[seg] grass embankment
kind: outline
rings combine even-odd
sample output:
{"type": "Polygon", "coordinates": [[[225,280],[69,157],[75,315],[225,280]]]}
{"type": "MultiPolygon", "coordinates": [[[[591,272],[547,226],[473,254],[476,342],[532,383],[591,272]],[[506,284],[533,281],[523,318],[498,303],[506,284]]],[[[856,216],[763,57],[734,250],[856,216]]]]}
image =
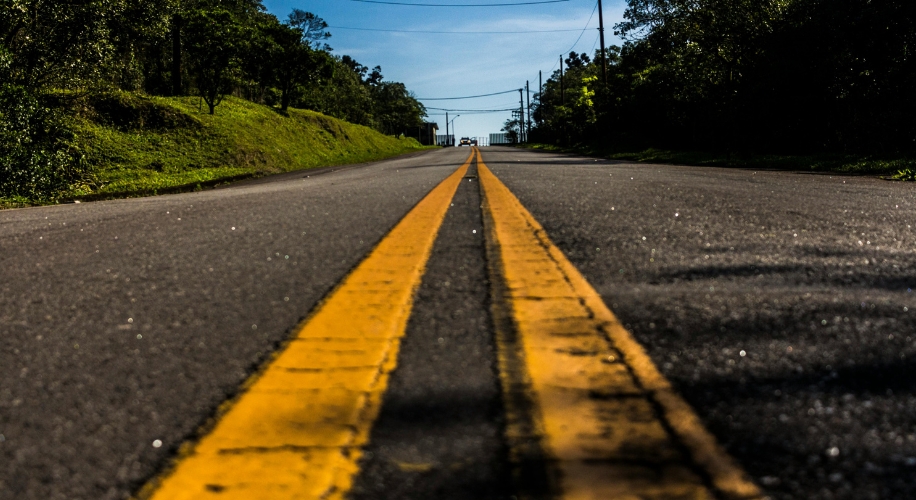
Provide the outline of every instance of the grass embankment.
{"type": "MultiPolygon", "coordinates": [[[[227,98],[211,117],[205,105],[200,111],[198,99],[193,97],[169,98],[139,96],[125,92],[61,100],[72,116],[72,127],[76,137],[74,146],[85,155],[90,167],[90,173],[85,182],[46,202],[132,197],[193,190],[233,180],[309,168],[380,160],[424,148],[414,139],[399,139],[384,135],[370,128],[345,122],[316,112],[292,109],[287,112],[235,98],[227,98]]],[[[0,200],[0,207],[23,206],[40,203],[33,200],[0,200]]]]}
{"type": "Polygon", "coordinates": [[[733,155],[698,152],[686,152],[656,149],[648,149],[636,152],[609,151],[590,147],[566,148],[543,144],[528,144],[521,147],[542,150],[573,153],[610,159],[649,163],[654,163],[741,168],[751,168],[763,170],[786,170],[831,172],[861,175],[880,175],[899,180],[916,181],[916,159],[906,158],[877,158],[858,155],[814,155],[802,156],[780,155],[733,155]]]}

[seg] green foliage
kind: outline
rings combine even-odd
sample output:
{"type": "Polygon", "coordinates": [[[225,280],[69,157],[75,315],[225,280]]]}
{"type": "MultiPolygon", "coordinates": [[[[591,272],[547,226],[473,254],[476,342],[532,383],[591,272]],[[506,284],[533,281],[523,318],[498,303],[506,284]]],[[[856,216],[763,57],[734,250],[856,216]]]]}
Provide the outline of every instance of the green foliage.
{"type": "Polygon", "coordinates": [[[93,89],[113,87],[134,91],[162,76],[162,62],[159,57],[167,42],[173,19],[183,6],[193,2],[174,0],[95,0],[56,2],[45,0],[0,0],[0,46],[11,54],[10,67],[6,80],[27,87],[31,92],[49,89],[93,89]]]}
{"type": "Polygon", "coordinates": [[[327,32],[328,24],[321,18],[310,12],[306,12],[299,9],[293,9],[288,18],[288,25],[300,32],[302,41],[310,48],[331,51],[325,41],[331,38],[331,34],[327,32]]]}
{"type": "Polygon", "coordinates": [[[906,169],[900,170],[892,177],[898,180],[916,182],[916,168],[910,168],[906,169]]]}
{"type": "Polygon", "coordinates": [[[305,88],[296,104],[302,108],[314,110],[353,123],[369,126],[374,125],[374,118],[372,112],[373,104],[369,86],[365,84],[362,74],[346,62],[353,60],[346,56],[339,58],[326,53],[318,53],[322,59],[321,66],[326,69],[319,77],[316,84],[305,88]]]}
{"type": "MultiPolygon", "coordinates": [[[[167,111],[153,101],[120,91],[144,92],[150,95],[198,95],[212,116],[228,95],[237,95],[259,104],[278,105],[284,114],[296,107],[315,110],[396,136],[421,124],[426,110],[401,83],[384,81],[379,67],[370,70],[349,57],[330,54],[328,24],[316,14],[295,9],[284,22],[267,12],[260,0],[89,0],[57,2],[46,0],[0,0],[0,84],[4,106],[0,111],[0,154],[2,197],[53,198],[73,185],[92,181],[80,153],[64,115],[69,112],[106,128],[111,134],[160,130],[194,130],[199,119],[167,111]]],[[[79,127],[77,133],[91,133],[90,129],[79,127]]]]}
{"type": "MultiPolygon", "coordinates": [[[[318,36],[314,32],[308,34],[296,24],[282,24],[278,22],[274,22],[265,27],[264,31],[272,42],[272,50],[263,51],[270,65],[273,69],[270,80],[280,92],[280,108],[284,111],[288,109],[292,101],[299,93],[301,86],[311,84],[320,78],[320,70],[324,69],[327,59],[320,56],[311,48],[312,39],[318,36]]],[[[315,30],[311,23],[325,23],[310,13],[304,13],[295,10],[308,18],[304,20],[299,20],[297,24],[304,24],[306,29],[315,30]]]]}
{"type": "Polygon", "coordinates": [[[375,106],[373,107],[377,128],[388,134],[399,135],[406,129],[412,129],[422,124],[422,117],[426,115],[425,107],[415,99],[403,83],[382,81],[375,84],[370,84],[371,93],[375,106]]]}
{"type": "Polygon", "coordinates": [[[566,143],[583,141],[589,134],[589,130],[597,121],[596,92],[598,77],[598,68],[586,54],[579,54],[572,52],[565,60],[565,70],[561,79],[559,70],[547,81],[544,90],[535,100],[536,108],[534,118],[540,129],[532,132],[532,138],[542,141],[546,139],[544,136],[549,134],[554,141],[566,143]]]}
{"type": "Polygon", "coordinates": [[[520,120],[516,118],[506,120],[501,131],[506,133],[506,137],[509,143],[513,144],[517,144],[519,141],[519,134],[520,120]]]}
{"type": "Polygon", "coordinates": [[[911,119],[916,110],[916,72],[912,47],[916,45],[916,10],[905,0],[628,0],[624,21],[614,27],[627,43],[595,55],[594,62],[572,52],[567,60],[562,89],[559,71],[550,77],[536,101],[536,129],[531,138],[544,142],[564,145],[613,143],[633,150],[653,147],[747,154],[835,154],[906,156],[916,153],[916,123],[911,119]],[[582,81],[599,73],[597,62],[607,57],[609,79],[588,86],[594,107],[582,106],[582,81]],[[593,117],[581,112],[593,108],[593,117]]]}
{"type": "Polygon", "coordinates": [[[387,134],[398,136],[421,125],[426,114],[426,109],[402,83],[385,81],[379,66],[369,69],[348,56],[334,57],[322,52],[312,52],[318,70],[316,77],[295,103],[303,108],[312,109],[350,122],[372,127],[387,134]]]}
{"type": "Polygon", "coordinates": [[[188,15],[185,41],[187,50],[200,95],[207,104],[210,114],[214,114],[215,108],[235,87],[240,75],[239,56],[242,52],[245,41],[245,28],[228,10],[197,10],[188,15]]]}
{"type": "Polygon", "coordinates": [[[8,81],[21,85],[32,91],[43,87],[80,88],[103,86],[112,83],[114,68],[120,65],[123,71],[125,61],[132,58],[130,52],[139,39],[154,35],[163,26],[155,22],[150,14],[163,6],[164,0],[92,0],[64,2],[52,2],[44,0],[3,0],[0,9],[0,45],[11,54],[8,81]]]}
{"type": "Polygon", "coordinates": [[[107,90],[142,90],[155,95],[192,93],[202,96],[212,113],[226,95],[236,93],[258,103],[275,102],[284,110],[291,106],[308,107],[395,134],[412,127],[425,115],[425,110],[396,81],[383,85],[379,66],[371,72],[347,56],[332,56],[326,42],[330,37],[327,23],[318,15],[295,8],[284,23],[266,12],[260,0],[91,0],[76,2],[50,2],[46,0],[0,0],[0,48],[10,62],[2,80],[18,84],[37,94],[56,89],[107,90]]]}
{"type": "Polygon", "coordinates": [[[86,170],[82,155],[71,144],[74,138],[60,114],[45,107],[36,96],[30,94],[22,87],[4,83],[0,89],[0,197],[18,197],[39,200],[51,200],[72,188],[74,184],[81,180],[86,170]]]}

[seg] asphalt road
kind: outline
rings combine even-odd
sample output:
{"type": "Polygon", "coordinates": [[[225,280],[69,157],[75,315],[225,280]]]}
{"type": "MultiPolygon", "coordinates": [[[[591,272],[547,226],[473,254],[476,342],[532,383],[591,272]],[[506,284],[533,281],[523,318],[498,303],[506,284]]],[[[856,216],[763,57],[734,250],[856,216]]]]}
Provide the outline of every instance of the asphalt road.
{"type": "Polygon", "coordinates": [[[472,166],[458,190],[441,229],[420,288],[398,359],[398,366],[389,384],[382,412],[372,431],[372,440],[353,491],[353,499],[370,500],[381,498],[458,500],[463,499],[495,500],[510,498],[511,484],[502,437],[504,422],[489,309],[489,288],[479,186],[477,181],[476,168],[472,166]]]}
{"type": "Polygon", "coordinates": [[[916,190],[913,185],[859,177],[709,168],[637,165],[566,156],[487,148],[483,155],[488,166],[520,199],[651,355],[656,364],[703,419],[707,427],[755,480],[774,498],[916,499],[916,250],[916,190]]]}
{"type": "Polygon", "coordinates": [[[456,149],[329,172],[305,172],[270,181],[190,194],[0,212],[0,456],[0,499],[124,499],[153,475],[239,385],[335,284],[428,192],[466,159],[468,151],[456,149]]]}
{"type": "MultiPolygon", "coordinates": [[[[482,149],[484,161],[525,205],[641,343],[718,440],[772,498],[916,499],[916,365],[916,251],[916,192],[912,185],[859,177],[631,164],[494,147],[482,149]]],[[[464,162],[469,150],[458,148],[349,168],[302,172],[200,193],[0,212],[0,499],[125,499],[161,468],[320,300],[426,193],[464,162]]],[[[480,230],[479,194],[473,177],[460,187],[433,252],[373,436],[352,493],[355,498],[504,498],[507,492],[505,447],[500,437],[504,422],[495,370],[484,248],[480,230]]]]}

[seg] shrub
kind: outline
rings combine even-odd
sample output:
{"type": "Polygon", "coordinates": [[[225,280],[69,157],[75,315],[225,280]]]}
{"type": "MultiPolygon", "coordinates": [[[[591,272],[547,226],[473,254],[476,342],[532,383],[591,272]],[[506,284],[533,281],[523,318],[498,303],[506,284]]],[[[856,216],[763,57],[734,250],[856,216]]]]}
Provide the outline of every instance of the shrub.
{"type": "Polygon", "coordinates": [[[916,169],[908,169],[899,170],[897,174],[893,176],[896,179],[906,181],[916,181],[916,169]]]}
{"type": "Polygon", "coordinates": [[[22,197],[34,200],[55,199],[77,182],[82,180],[87,170],[86,162],[80,153],[70,146],[74,137],[61,113],[48,108],[37,97],[22,87],[3,83],[0,87],[0,197],[22,197]]]}

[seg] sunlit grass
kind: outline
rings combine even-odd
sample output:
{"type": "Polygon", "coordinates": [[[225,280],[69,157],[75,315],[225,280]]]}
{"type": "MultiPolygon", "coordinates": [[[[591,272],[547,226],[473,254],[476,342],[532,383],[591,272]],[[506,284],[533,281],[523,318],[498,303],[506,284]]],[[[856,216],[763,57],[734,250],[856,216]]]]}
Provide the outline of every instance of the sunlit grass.
{"type": "Polygon", "coordinates": [[[286,114],[274,108],[231,97],[217,107],[215,116],[208,115],[206,105],[200,109],[197,97],[178,98],[144,97],[122,93],[117,96],[125,106],[150,107],[172,119],[169,126],[117,126],[90,113],[76,114],[74,125],[77,136],[75,147],[83,153],[92,167],[91,177],[55,200],[0,199],[0,208],[11,208],[64,200],[127,197],[197,189],[237,179],[317,167],[381,160],[423,148],[415,139],[387,136],[367,127],[351,124],[311,111],[291,109],[286,114]]]}
{"type": "Polygon", "coordinates": [[[126,131],[86,121],[83,125],[83,132],[90,147],[90,160],[98,165],[95,194],[115,193],[125,195],[193,186],[205,183],[323,166],[379,160],[422,148],[415,140],[385,136],[370,128],[344,122],[315,112],[291,109],[287,113],[240,99],[228,98],[210,116],[194,97],[179,98],[150,98],[155,104],[173,108],[189,116],[200,125],[161,131],[148,130],[126,131]]]}

